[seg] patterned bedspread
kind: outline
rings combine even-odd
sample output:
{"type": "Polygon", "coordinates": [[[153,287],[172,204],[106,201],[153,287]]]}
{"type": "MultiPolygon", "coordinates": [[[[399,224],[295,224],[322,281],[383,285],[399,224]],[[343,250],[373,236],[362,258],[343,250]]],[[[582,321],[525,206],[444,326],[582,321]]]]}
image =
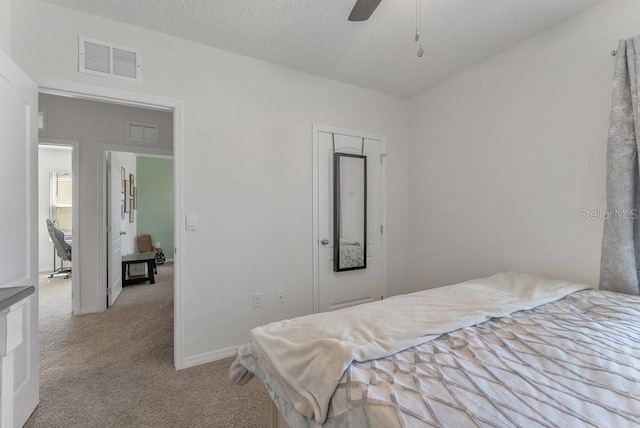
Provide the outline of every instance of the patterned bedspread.
{"type": "MultiPolygon", "coordinates": [[[[351,364],[333,395],[325,427],[465,427],[469,426],[496,427],[518,426],[529,427],[544,426],[564,428],[582,426],[605,427],[623,427],[640,426],[640,297],[593,290],[576,292],[558,301],[446,334],[435,340],[379,360],[351,364]]],[[[315,421],[304,418],[289,404],[277,379],[250,354],[243,363],[261,378],[275,403],[292,427],[316,426],[315,421]]]]}

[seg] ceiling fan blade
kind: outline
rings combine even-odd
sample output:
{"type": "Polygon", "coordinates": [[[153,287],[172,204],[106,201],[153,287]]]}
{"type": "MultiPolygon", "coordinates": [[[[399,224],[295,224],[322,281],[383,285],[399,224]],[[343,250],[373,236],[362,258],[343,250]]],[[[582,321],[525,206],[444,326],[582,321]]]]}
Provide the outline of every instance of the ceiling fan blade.
{"type": "Polygon", "coordinates": [[[382,0],[357,0],[354,6],[348,19],[350,21],[365,21],[369,19],[369,18],[379,5],[382,0]]]}

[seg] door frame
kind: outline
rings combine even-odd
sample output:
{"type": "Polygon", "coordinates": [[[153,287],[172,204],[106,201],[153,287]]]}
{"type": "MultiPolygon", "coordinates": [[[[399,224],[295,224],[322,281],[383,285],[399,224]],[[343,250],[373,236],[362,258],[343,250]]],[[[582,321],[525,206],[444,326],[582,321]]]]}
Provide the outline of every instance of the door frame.
{"type": "Polygon", "coordinates": [[[72,225],[73,247],[76,251],[73,251],[71,265],[72,273],[71,277],[72,283],[72,313],[76,315],[80,314],[80,292],[80,283],[81,274],[79,266],[82,252],[80,247],[79,214],[79,186],[80,182],[79,175],[80,150],[79,141],[53,138],[38,138],[38,146],[63,146],[72,148],[72,225]]]}
{"type": "Polygon", "coordinates": [[[319,274],[320,270],[319,249],[320,242],[319,219],[319,185],[318,181],[319,163],[319,145],[318,132],[330,133],[353,137],[380,141],[382,149],[381,162],[381,186],[380,184],[381,221],[383,229],[381,240],[381,272],[384,278],[384,295],[386,295],[387,287],[387,266],[386,247],[387,243],[386,222],[387,217],[386,188],[386,137],[381,135],[361,131],[314,123],[312,127],[313,133],[312,164],[312,255],[313,259],[312,282],[312,303],[313,313],[318,313],[320,310],[319,306],[320,302],[320,287],[319,274]]]}
{"type": "MultiPolygon", "coordinates": [[[[183,181],[184,161],[184,100],[177,99],[120,89],[76,82],[44,76],[30,75],[38,86],[39,93],[78,98],[128,106],[173,112],[173,133],[174,183],[174,315],[174,368],[179,369],[185,368],[184,353],[184,322],[183,318],[184,286],[184,273],[182,252],[184,248],[184,232],[180,226],[181,220],[184,216],[184,185],[183,181]]],[[[100,247],[101,255],[101,276],[106,279],[106,257],[104,257],[104,242],[100,247]]],[[[99,294],[104,301],[101,310],[106,310],[106,294],[103,287],[105,283],[98,283],[99,294]]],[[[103,241],[107,242],[103,223],[99,231],[103,241]]],[[[99,183],[105,183],[104,173],[99,171],[99,183]]],[[[126,151],[121,147],[131,147],[114,145],[116,151],[126,151]]],[[[104,198],[101,198],[101,204],[105,205],[104,198]]],[[[142,153],[143,149],[135,149],[142,153]]],[[[97,153],[102,154],[100,148],[97,153]]]]}

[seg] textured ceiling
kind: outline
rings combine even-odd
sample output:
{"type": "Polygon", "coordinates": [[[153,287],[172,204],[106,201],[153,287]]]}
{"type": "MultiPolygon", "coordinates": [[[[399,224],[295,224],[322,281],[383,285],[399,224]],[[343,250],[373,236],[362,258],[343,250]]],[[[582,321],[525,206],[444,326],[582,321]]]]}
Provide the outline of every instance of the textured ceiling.
{"type": "Polygon", "coordinates": [[[162,32],[277,64],[402,97],[411,97],[500,52],[595,5],[603,0],[422,0],[423,18],[422,38],[425,55],[421,60],[416,55],[418,47],[414,41],[416,0],[384,0],[368,21],[357,23],[346,20],[355,0],[45,0],[51,3],[162,32]]]}

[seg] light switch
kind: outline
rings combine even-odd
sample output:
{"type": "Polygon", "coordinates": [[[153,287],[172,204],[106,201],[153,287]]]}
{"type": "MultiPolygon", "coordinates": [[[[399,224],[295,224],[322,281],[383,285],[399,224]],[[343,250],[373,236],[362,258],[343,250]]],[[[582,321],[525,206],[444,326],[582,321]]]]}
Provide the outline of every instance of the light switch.
{"type": "Polygon", "coordinates": [[[187,214],[186,219],[186,230],[190,231],[194,231],[197,230],[198,224],[198,219],[197,215],[193,214],[187,214]]]}

